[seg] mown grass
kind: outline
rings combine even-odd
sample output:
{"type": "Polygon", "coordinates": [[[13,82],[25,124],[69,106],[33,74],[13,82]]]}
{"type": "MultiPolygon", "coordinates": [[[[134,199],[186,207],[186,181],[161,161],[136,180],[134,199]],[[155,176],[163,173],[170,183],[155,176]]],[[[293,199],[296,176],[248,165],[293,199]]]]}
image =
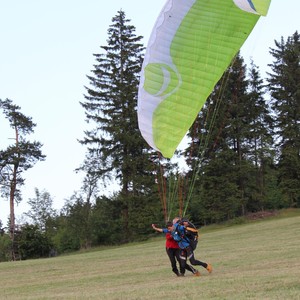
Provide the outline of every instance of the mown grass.
{"type": "Polygon", "coordinates": [[[33,260],[14,262],[0,263],[1,282],[0,299],[142,299],[285,299],[300,299],[300,211],[294,211],[270,219],[231,226],[205,228],[202,232],[200,242],[195,254],[197,258],[211,263],[214,269],[212,274],[208,274],[205,269],[200,269],[202,277],[194,277],[189,273],[183,278],[178,278],[173,275],[164,247],[165,242],[163,237],[153,239],[147,242],[133,244],[115,248],[98,249],[94,251],[48,259],[33,260]]]}

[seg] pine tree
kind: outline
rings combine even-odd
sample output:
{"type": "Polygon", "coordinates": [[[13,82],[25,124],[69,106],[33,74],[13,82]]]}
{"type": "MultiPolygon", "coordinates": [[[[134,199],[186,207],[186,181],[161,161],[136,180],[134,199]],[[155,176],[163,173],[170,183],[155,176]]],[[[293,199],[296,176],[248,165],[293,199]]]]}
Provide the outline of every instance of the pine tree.
{"type": "Polygon", "coordinates": [[[92,123],[95,127],[90,130],[85,131],[85,137],[80,142],[88,147],[88,153],[87,158],[82,169],[99,179],[116,179],[121,187],[121,197],[123,205],[123,212],[124,228],[128,235],[130,200],[132,196],[144,195],[148,188],[149,180],[153,185],[154,179],[151,175],[151,166],[146,150],[146,144],[142,138],[138,128],[136,111],[138,86],[144,48],[140,42],[143,37],[135,35],[135,27],[129,24],[130,19],[126,19],[125,13],[121,9],[112,20],[113,24],[109,26],[108,33],[107,46],[100,46],[104,53],[94,54],[97,62],[94,66],[93,76],[88,76],[91,87],[86,87],[85,102],[80,103],[85,110],[87,122],[92,123]],[[99,160],[97,164],[93,164],[95,160],[99,160]]]}
{"type": "Polygon", "coordinates": [[[26,136],[34,132],[35,123],[33,123],[31,118],[26,116],[20,112],[20,107],[13,104],[12,100],[8,99],[4,100],[4,101],[0,99],[0,109],[2,109],[11,126],[15,133],[15,143],[11,145],[5,150],[0,151],[0,179],[1,195],[10,199],[10,236],[12,241],[14,240],[15,226],[15,216],[14,212],[15,202],[18,202],[22,200],[20,188],[24,183],[24,179],[22,176],[23,172],[33,167],[37,161],[42,161],[45,159],[45,155],[43,155],[41,150],[42,144],[36,141],[32,142],[26,139],[26,136]]]}
{"type": "Polygon", "coordinates": [[[300,36],[297,31],[292,36],[288,38],[286,43],[282,37],[280,42],[275,41],[275,48],[270,48],[270,53],[274,59],[273,63],[269,65],[271,68],[271,73],[268,74],[268,86],[272,99],[272,107],[276,116],[276,120],[275,124],[277,132],[276,146],[279,150],[278,157],[279,186],[284,196],[287,206],[300,206],[300,84],[300,36]]]}

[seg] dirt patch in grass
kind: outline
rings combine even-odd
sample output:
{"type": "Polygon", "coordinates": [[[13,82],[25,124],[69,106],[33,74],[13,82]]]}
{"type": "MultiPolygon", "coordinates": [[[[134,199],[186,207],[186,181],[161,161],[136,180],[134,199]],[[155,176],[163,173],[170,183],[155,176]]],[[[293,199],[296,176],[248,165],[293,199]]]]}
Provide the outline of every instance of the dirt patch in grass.
{"type": "Polygon", "coordinates": [[[246,219],[251,220],[258,220],[267,218],[274,217],[278,215],[278,211],[274,211],[276,210],[272,211],[261,211],[247,214],[246,217],[246,219]]]}

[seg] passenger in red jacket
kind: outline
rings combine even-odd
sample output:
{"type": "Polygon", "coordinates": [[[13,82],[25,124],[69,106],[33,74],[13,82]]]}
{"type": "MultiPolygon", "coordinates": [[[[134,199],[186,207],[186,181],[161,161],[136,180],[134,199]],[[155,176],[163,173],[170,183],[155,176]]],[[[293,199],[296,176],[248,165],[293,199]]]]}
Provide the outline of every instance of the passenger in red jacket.
{"type": "MultiPolygon", "coordinates": [[[[168,256],[171,263],[172,271],[178,276],[184,276],[185,272],[185,269],[191,272],[196,276],[198,276],[201,274],[196,269],[191,266],[187,264],[182,264],[184,263],[180,260],[182,259],[180,255],[180,249],[177,242],[172,237],[171,233],[168,232],[165,234],[166,238],[166,251],[168,256]],[[179,263],[180,269],[180,273],[178,270],[177,265],[177,261],[179,263]]],[[[172,222],[168,222],[166,226],[170,231],[173,225],[172,222]]]]}

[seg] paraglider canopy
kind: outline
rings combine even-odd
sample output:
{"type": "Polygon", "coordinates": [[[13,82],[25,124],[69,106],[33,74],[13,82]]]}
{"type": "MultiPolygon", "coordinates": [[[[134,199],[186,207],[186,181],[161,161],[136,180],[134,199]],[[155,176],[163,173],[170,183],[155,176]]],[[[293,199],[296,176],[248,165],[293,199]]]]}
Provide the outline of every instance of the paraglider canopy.
{"type": "Polygon", "coordinates": [[[272,0],[168,0],[162,10],[155,24],[149,40],[142,69],[139,89],[138,104],[138,116],[139,128],[143,136],[150,146],[162,153],[164,157],[171,158],[179,144],[192,124],[214,87],[251,32],[261,15],[266,15],[271,1],[272,0]]]}

